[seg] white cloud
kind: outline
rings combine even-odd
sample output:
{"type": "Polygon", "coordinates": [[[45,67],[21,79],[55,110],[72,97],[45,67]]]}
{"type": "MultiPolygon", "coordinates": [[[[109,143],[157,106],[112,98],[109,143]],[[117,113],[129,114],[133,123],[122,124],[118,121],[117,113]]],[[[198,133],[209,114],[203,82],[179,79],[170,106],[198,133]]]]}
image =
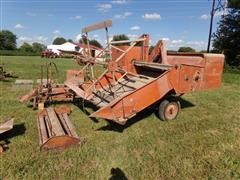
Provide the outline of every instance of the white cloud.
{"type": "Polygon", "coordinates": [[[184,41],[180,39],[181,40],[172,40],[171,43],[174,44],[180,44],[184,42],[184,41]]]}
{"type": "Polygon", "coordinates": [[[206,14],[204,14],[200,16],[200,19],[205,20],[206,20],[210,17],[206,14]]]}
{"type": "Polygon", "coordinates": [[[125,19],[127,17],[132,15],[132,13],[130,12],[125,12],[124,14],[120,14],[114,15],[114,18],[117,19],[125,19]]]}
{"type": "Polygon", "coordinates": [[[126,17],[133,15],[132,14],[132,12],[125,12],[124,15],[126,17]]]}
{"type": "Polygon", "coordinates": [[[21,24],[16,24],[14,27],[14,28],[19,29],[23,29],[25,27],[21,24]]]}
{"type": "MultiPolygon", "coordinates": [[[[214,15],[214,18],[218,18],[222,16],[223,14],[224,16],[224,11],[216,11],[214,15]]],[[[205,20],[206,20],[210,18],[210,15],[204,14],[200,16],[200,19],[205,20]]]]}
{"type": "Polygon", "coordinates": [[[77,20],[81,19],[82,17],[79,15],[77,15],[73,17],[70,17],[70,19],[77,20]]]}
{"type": "Polygon", "coordinates": [[[139,35],[133,34],[127,34],[127,36],[131,39],[136,39],[138,36],[139,35]]]}
{"type": "Polygon", "coordinates": [[[207,47],[207,42],[203,41],[186,41],[179,39],[181,40],[174,40],[168,41],[167,46],[168,49],[171,50],[177,50],[181,47],[191,47],[196,50],[198,51],[203,50],[205,50],[207,47]]]}
{"type": "Polygon", "coordinates": [[[114,0],[110,2],[113,4],[127,4],[128,3],[127,0],[114,0]]]}
{"type": "Polygon", "coordinates": [[[112,5],[110,4],[100,4],[98,5],[97,6],[98,10],[102,12],[106,12],[110,10],[112,7],[112,5]]]}
{"type": "Polygon", "coordinates": [[[55,30],[54,32],[53,30],[53,34],[60,34],[60,31],[59,30],[55,30]]]}
{"type": "Polygon", "coordinates": [[[149,20],[160,20],[161,18],[160,14],[156,13],[149,14],[147,13],[143,15],[142,18],[149,20]]]}
{"type": "Polygon", "coordinates": [[[20,37],[17,39],[21,42],[27,42],[32,41],[32,38],[28,37],[26,37],[22,36],[24,37],[20,37]]]}
{"type": "Polygon", "coordinates": [[[140,27],[138,26],[134,26],[129,29],[135,31],[140,30],[140,27]]]}
{"type": "Polygon", "coordinates": [[[214,17],[222,17],[220,16],[224,15],[224,11],[216,11],[214,15],[214,17]]]}
{"type": "Polygon", "coordinates": [[[53,30],[53,39],[54,39],[60,36],[60,31],[59,30],[55,30],[54,32],[53,30]]]}
{"type": "Polygon", "coordinates": [[[32,17],[34,17],[38,15],[36,14],[31,12],[27,12],[26,15],[32,17]]]}
{"type": "Polygon", "coordinates": [[[23,36],[18,38],[19,44],[21,44],[25,42],[31,44],[35,42],[42,43],[42,44],[46,44],[48,39],[48,37],[39,36],[33,37],[29,37],[23,36]]]}
{"type": "Polygon", "coordinates": [[[34,38],[37,40],[35,41],[39,42],[43,42],[42,43],[46,42],[48,38],[47,37],[39,36],[34,38]]]}
{"type": "Polygon", "coordinates": [[[82,34],[78,34],[75,39],[77,42],[82,38],[82,34]]]}
{"type": "Polygon", "coordinates": [[[100,36],[98,34],[94,34],[93,36],[94,38],[98,38],[100,36]]]}
{"type": "Polygon", "coordinates": [[[165,37],[161,39],[165,41],[170,41],[170,39],[166,37],[165,37]]]}

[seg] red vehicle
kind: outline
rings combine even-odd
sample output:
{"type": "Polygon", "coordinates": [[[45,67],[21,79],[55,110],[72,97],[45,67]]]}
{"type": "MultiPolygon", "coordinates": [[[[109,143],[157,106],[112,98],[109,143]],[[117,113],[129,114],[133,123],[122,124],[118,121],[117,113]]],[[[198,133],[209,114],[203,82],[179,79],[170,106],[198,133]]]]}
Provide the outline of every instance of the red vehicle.
{"type": "Polygon", "coordinates": [[[51,50],[47,49],[43,50],[45,51],[42,51],[41,55],[42,59],[43,57],[50,58],[56,58],[59,56],[51,50]]]}

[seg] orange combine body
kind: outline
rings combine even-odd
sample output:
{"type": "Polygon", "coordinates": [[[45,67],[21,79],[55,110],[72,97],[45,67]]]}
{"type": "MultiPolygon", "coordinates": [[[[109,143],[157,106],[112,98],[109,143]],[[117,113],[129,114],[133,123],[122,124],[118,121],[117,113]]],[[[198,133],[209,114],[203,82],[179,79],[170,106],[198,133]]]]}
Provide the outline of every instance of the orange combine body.
{"type": "Polygon", "coordinates": [[[75,85],[67,81],[65,85],[74,90],[76,94],[89,101],[99,107],[97,111],[90,115],[92,117],[98,117],[114,121],[120,124],[125,124],[127,120],[133,117],[139,112],[153,104],[158,103],[158,111],[159,117],[163,120],[170,120],[176,118],[180,109],[180,104],[177,97],[187,93],[211,89],[216,89],[220,87],[224,60],[224,56],[220,54],[188,54],[184,53],[168,54],[165,48],[163,40],[159,42],[152,52],[148,55],[148,35],[144,35],[147,49],[136,46],[131,49],[122,59],[117,62],[116,61],[120,55],[121,51],[130,48],[126,46],[118,46],[118,50],[113,48],[112,51],[112,61],[108,63],[108,71],[103,74],[95,83],[91,82],[82,83],[81,85],[75,85]]]}
{"type": "MultiPolygon", "coordinates": [[[[95,77],[93,71],[90,79],[85,77],[87,76],[86,69],[93,69],[98,62],[89,54],[85,56],[83,69],[79,71],[69,71],[68,77],[63,86],[58,86],[64,94],[68,95],[72,93],[71,97],[79,97],[90,102],[99,108],[89,116],[110,120],[122,125],[141,111],[154,104],[157,104],[159,117],[163,120],[169,120],[177,118],[180,108],[179,97],[186,93],[219,88],[221,84],[224,59],[223,54],[189,53],[167,53],[166,47],[164,41],[159,41],[150,54],[149,51],[149,35],[146,34],[135,40],[115,41],[109,42],[106,57],[108,58],[100,63],[105,65],[106,69],[99,77],[95,77]],[[126,46],[116,46],[119,44],[129,44],[126,46]]],[[[83,29],[83,34],[101,28],[106,28],[111,26],[111,22],[106,21],[83,29]]],[[[34,96],[32,95],[24,97],[20,100],[24,101],[34,96]]],[[[59,94],[57,93],[50,98],[57,99],[59,94]]]]}

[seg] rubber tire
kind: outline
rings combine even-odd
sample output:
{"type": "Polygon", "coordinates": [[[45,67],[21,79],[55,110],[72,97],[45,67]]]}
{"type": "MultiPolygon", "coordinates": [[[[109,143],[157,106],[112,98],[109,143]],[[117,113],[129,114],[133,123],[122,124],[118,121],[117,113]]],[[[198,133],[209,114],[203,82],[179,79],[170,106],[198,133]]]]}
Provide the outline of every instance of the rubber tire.
{"type": "Polygon", "coordinates": [[[161,120],[166,121],[172,120],[176,119],[176,118],[180,112],[181,106],[180,107],[180,102],[177,100],[173,98],[169,99],[166,99],[161,102],[160,103],[158,109],[158,115],[161,120]],[[175,105],[173,106],[177,107],[177,112],[175,116],[174,114],[174,116],[170,118],[166,116],[166,112],[167,108],[169,105],[175,105]]]}

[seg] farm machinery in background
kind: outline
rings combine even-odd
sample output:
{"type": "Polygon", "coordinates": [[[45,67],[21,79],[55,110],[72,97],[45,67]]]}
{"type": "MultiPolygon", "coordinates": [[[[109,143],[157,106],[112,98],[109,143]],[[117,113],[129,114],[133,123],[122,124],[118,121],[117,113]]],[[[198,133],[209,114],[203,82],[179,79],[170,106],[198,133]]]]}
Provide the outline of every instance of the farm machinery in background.
{"type": "MultiPolygon", "coordinates": [[[[84,65],[81,70],[67,70],[67,80],[62,84],[54,84],[50,76],[47,85],[43,85],[20,98],[21,103],[31,100],[36,104],[60,100],[72,100],[76,98],[80,98],[93,104],[99,109],[89,116],[113,121],[122,125],[141,111],[152,105],[157,105],[158,114],[160,119],[165,120],[171,120],[176,118],[180,110],[179,97],[187,93],[219,88],[221,84],[222,75],[224,60],[224,56],[221,54],[189,53],[167,53],[165,42],[160,40],[149,54],[149,34],[144,34],[135,40],[109,41],[108,29],[113,23],[109,20],[103,22],[83,28],[82,32],[87,39],[89,32],[100,29],[105,29],[107,46],[103,51],[94,57],[91,56],[90,48],[85,49],[82,54],[75,53],[75,58],[78,64],[84,65]],[[96,68],[101,64],[105,69],[100,76],[96,76],[96,68]],[[97,58],[104,54],[105,59],[98,62],[97,58]]],[[[87,40],[87,48],[90,44],[87,40]]]]}
{"type": "Polygon", "coordinates": [[[4,69],[4,65],[1,65],[0,63],[0,80],[6,80],[8,78],[15,78],[19,77],[15,75],[11,72],[6,72],[4,69]]]}

